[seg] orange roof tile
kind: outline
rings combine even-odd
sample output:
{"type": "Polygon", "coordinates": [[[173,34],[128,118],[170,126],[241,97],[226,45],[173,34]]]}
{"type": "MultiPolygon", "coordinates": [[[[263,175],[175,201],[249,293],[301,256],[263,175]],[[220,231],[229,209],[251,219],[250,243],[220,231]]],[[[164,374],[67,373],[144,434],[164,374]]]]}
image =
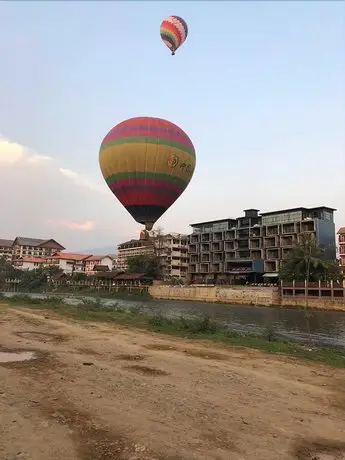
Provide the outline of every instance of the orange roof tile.
{"type": "Polygon", "coordinates": [[[89,258],[91,256],[89,255],[82,254],[68,253],[61,252],[59,253],[54,254],[50,257],[48,258],[54,259],[67,260],[82,261],[89,258]]]}
{"type": "Polygon", "coordinates": [[[45,259],[32,257],[24,257],[15,261],[17,262],[21,262],[36,263],[44,263],[45,261],[45,259]]]}
{"type": "Polygon", "coordinates": [[[106,256],[89,256],[86,261],[86,262],[97,261],[103,260],[101,259],[104,257],[106,256]]]}

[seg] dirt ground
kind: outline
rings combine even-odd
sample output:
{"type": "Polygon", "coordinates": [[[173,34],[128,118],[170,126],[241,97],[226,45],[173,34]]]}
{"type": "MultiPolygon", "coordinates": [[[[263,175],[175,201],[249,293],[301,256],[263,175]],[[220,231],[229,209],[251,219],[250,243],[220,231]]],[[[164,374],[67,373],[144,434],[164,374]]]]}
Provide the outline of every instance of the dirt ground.
{"type": "Polygon", "coordinates": [[[0,305],[0,351],[36,351],[36,360],[0,364],[0,460],[145,460],[185,460],[189,459],[240,460],[336,460],[345,459],[345,371],[254,351],[226,347],[208,343],[161,336],[106,324],[80,323],[50,313],[0,305]]]}

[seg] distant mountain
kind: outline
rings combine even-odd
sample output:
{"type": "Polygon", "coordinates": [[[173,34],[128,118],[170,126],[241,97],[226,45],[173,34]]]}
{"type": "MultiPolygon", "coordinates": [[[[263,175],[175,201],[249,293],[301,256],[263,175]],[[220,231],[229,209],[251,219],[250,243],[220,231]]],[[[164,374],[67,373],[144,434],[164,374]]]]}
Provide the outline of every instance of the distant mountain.
{"type": "Polygon", "coordinates": [[[104,246],[106,247],[86,249],[79,251],[73,251],[77,254],[86,254],[101,255],[105,255],[110,254],[108,255],[113,255],[117,253],[117,247],[115,246],[104,246]]]}

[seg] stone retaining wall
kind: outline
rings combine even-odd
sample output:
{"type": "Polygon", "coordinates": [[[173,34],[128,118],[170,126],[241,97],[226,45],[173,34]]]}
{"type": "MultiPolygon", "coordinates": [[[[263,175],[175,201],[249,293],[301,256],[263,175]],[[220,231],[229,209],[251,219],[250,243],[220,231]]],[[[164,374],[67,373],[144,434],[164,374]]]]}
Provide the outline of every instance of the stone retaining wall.
{"type": "Polygon", "coordinates": [[[160,299],[188,301],[201,301],[213,303],[243,304],[248,305],[264,305],[268,306],[280,304],[278,288],[266,287],[249,287],[241,288],[237,287],[195,286],[182,287],[162,285],[154,285],[149,288],[150,295],[154,298],[160,299]]]}
{"type": "MultiPolygon", "coordinates": [[[[280,296],[280,290],[276,287],[241,287],[195,286],[178,286],[154,285],[149,287],[149,292],[152,297],[158,299],[203,302],[231,304],[294,307],[305,307],[305,296],[280,296]]],[[[345,311],[345,298],[335,298],[309,297],[308,302],[308,306],[312,309],[345,311]]]]}

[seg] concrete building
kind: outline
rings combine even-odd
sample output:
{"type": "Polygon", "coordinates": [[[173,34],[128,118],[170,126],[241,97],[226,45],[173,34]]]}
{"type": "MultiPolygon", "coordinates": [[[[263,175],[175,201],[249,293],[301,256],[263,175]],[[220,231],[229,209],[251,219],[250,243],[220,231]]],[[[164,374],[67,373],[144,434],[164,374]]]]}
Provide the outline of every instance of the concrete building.
{"type": "Polygon", "coordinates": [[[186,235],[175,233],[170,233],[168,234],[158,236],[155,241],[156,251],[157,254],[160,258],[161,262],[162,274],[164,278],[175,277],[186,279],[188,271],[188,262],[189,258],[188,253],[188,243],[189,237],[186,235]]]}
{"type": "Polygon", "coordinates": [[[335,243],[335,230],[333,216],[335,209],[322,206],[315,208],[297,208],[261,213],[255,209],[248,209],[244,211],[244,216],[233,219],[226,219],[192,224],[193,231],[189,239],[189,274],[192,282],[209,283],[217,282],[224,283],[230,283],[236,280],[255,282],[261,282],[264,278],[277,280],[278,273],[294,247],[300,240],[301,234],[306,232],[314,235],[318,245],[324,248],[324,259],[334,260],[336,256],[335,243]]]}
{"type": "Polygon", "coordinates": [[[57,252],[65,249],[64,247],[53,239],[49,239],[47,240],[34,238],[20,237],[16,237],[13,242],[12,249],[12,256],[13,260],[25,257],[31,257],[44,258],[53,254],[57,252]]]}
{"type": "Polygon", "coordinates": [[[104,255],[96,256],[92,255],[85,259],[85,273],[88,275],[93,275],[99,271],[109,271],[113,270],[114,266],[114,259],[112,256],[108,255],[104,255]]]}
{"type": "Polygon", "coordinates": [[[337,233],[338,235],[338,240],[339,260],[339,264],[341,268],[343,273],[345,274],[345,227],[341,227],[337,233]]]}
{"type": "Polygon", "coordinates": [[[47,266],[51,265],[56,266],[62,270],[66,274],[85,273],[85,262],[91,255],[58,252],[46,258],[45,263],[47,266]]]}
{"type": "Polygon", "coordinates": [[[155,254],[155,247],[151,241],[143,238],[138,240],[134,240],[134,239],[118,245],[117,266],[117,271],[124,271],[128,270],[128,266],[127,259],[130,257],[141,255],[151,255],[155,254]]]}
{"type": "Polygon", "coordinates": [[[29,270],[29,271],[44,267],[45,260],[41,258],[33,257],[24,257],[13,261],[13,266],[18,269],[25,270],[29,270]]]}
{"type": "Polygon", "coordinates": [[[0,259],[4,258],[7,262],[11,262],[12,260],[12,252],[13,240],[4,239],[0,239],[0,259]]]}

